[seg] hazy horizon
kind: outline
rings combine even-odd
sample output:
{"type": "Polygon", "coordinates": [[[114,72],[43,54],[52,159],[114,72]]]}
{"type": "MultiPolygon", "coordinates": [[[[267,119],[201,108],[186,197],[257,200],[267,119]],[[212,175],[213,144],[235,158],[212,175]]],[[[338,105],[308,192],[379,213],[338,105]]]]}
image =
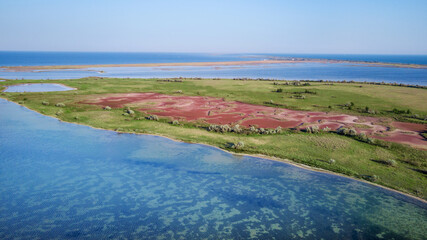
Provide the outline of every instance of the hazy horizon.
{"type": "Polygon", "coordinates": [[[421,54],[391,54],[383,53],[385,54],[367,53],[301,53],[296,52],[292,53],[278,52],[178,52],[174,52],[168,51],[170,52],[152,51],[77,51],[55,50],[1,50],[0,48],[0,52],[29,52],[52,53],[151,53],[156,54],[154,53],[165,54],[198,54],[221,55],[248,55],[253,54],[260,55],[264,54],[283,55],[290,55],[294,54],[299,55],[363,55],[388,56],[386,55],[395,56],[427,56],[427,53],[421,54]]]}

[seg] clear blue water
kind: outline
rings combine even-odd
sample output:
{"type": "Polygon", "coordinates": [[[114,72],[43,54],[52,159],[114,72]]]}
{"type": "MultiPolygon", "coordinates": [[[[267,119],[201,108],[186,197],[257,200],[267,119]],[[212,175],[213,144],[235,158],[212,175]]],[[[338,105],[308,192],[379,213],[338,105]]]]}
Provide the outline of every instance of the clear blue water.
{"type": "MultiPolygon", "coordinates": [[[[165,63],[188,62],[207,62],[230,61],[235,61],[242,60],[241,55],[237,54],[214,54],[192,53],[134,53],[112,52],[24,52],[0,51],[0,66],[24,66],[47,65],[78,65],[101,64],[120,64],[143,63],[165,63]]],[[[253,59],[261,59],[256,57],[253,59]]]]}
{"type": "Polygon", "coordinates": [[[355,61],[379,62],[392,63],[415,64],[427,64],[427,55],[386,55],[364,54],[268,54],[269,56],[284,57],[307,58],[324,59],[355,61]]]}
{"type": "Polygon", "coordinates": [[[72,90],[74,89],[60,84],[55,84],[43,83],[41,84],[22,84],[10,86],[5,89],[4,92],[44,92],[61,91],[65,91],[72,90]]]}
{"type": "Polygon", "coordinates": [[[0,98],[0,112],[8,114],[0,114],[0,239],[105,239],[109,238],[170,239],[231,239],[301,239],[427,239],[427,204],[387,190],[347,178],[302,169],[291,165],[253,157],[236,156],[211,147],[177,142],[162,137],[116,133],[63,122],[39,114],[0,98]]]}
{"type": "Polygon", "coordinates": [[[427,64],[427,55],[390,55],[348,54],[273,54],[268,53],[266,54],[259,53],[253,54],[249,53],[245,54],[219,54],[197,53],[152,53],[142,52],[138,53],[126,52],[30,52],[8,51],[0,51],[0,66],[20,66],[43,65],[65,65],[110,64],[150,63],[198,62],[208,62],[248,60],[259,60],[271,57],[290,57],[305,58],[328,59],[358,61],[371,61],[395,63],[427,64]]]}
{"type": "Polygon", "coordinates": [[[0,72],[0,77],[10,79],[64,79],[81,78],[91,76],[124,78],[122,77],[141,78],[186,77],[219,78],[261,78],[295,80],[329,80],[340,81],[344,80],[351,81],[357,81],[401,83],[427,86],[427,69],[396,68],[367,66],[350,64],[298,63],[293,64],[280,64],[240,66],[192,67],[125,67],[103,68],[92,68],[87,71],[81,70],[52,71],[32,72],[0,72]]]}
{"type": "MultiPolygon", "coordinates": [[[[0,78],[13,79],[64,79],[81,78],[91,76],[144,78],[159,77],[177,77],[228,78],[266,78],[296,80],[330,80],[339,81],[343,80],[356,81],[399,83],[427,86],[427,69],[419,69],[384,67],[359,64],[334,64],[312,63],[296,63],[294,64],[285,64],[242,66],[196,67],[166,67],[148,68],[144,67],[132,68],[98,68],[78,70],[45,71],[31,72],[16,72],[0,71],[0,78]],[[100,70],[105,71],[100,74],[100,70]]],[[[274,54],[265,55],[261,54],[233,54],[223,55],[179,53],[78,53],[34,52],[0,52],[0,66],[31,65],[103,64],[136,63],[151,63],[221,61],[254,60],[266,59],[274,54]]],[[[293,56],[297,57],[373,61],[394,62],[427,64],[427,56],[370,55],[321,55],[295,54],[291,55],[283,54],[275,54],[277,56],[293,56]]]]}

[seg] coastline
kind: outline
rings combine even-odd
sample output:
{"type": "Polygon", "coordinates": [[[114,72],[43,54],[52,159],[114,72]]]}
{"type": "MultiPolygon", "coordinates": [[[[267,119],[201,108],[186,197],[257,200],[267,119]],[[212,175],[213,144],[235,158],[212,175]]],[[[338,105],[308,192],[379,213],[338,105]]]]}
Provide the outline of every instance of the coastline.
{"type": "Polygon", "coordinates": [[[322,59],[293,59],[289,60],[273,59],[265,59],[267,60],[243,61],[233,61],[211,62],[192,62],[170,63],[144,63],[122,64],[98,64],[76,65],[51,65],[29,66],[0,66],[1,71],[23,72],[40,71],[65,70],[70,70],[94,68],[128,67],[172,67],[189,66],[198,67],[221,66],[228,66],[251,65],[274,64],[308,63],[325,63],[334,64],[345,63],[372,66],[405,68],[426,69],[427,65],[417,64],[388,63],[378,62],[352,61],[344,60],[322,59]]]}
{"type": "Polygon", "coordinates": [[[88,127],[94,129],[106,131],[111,131],[120,134],[120,133],[153,136],[162,137],[173,141],[191,144],[197,144],[214,148],[233,155],[253,157],[282,163],[287,164],[300,168],[316,172],[337,176],[344,177],[353,180],[372,185],[410,198],[421,202],[427,205],[427,200],[413,195],[409,193],[404,192],[382,185],[359,178],[357,178],[339,173],[334,172],[324,169],[310,166],[300,163],[295,162],[289,159],[285,159],[266,155],[260,154],[252,154],[241,152],[235,152],[224,149],[217,146],[206,144],[207,143],[188,142],[160,134],[139,133],[131,132],[124,132],[101,128],[94,127],[92,126],[79,123],[65,121],[53,116],[47,115],[31,109],[26,106],[9,100],[1,96],[0,98],[6,100],[7,102],[14,103],[31,111],[35,112],[44,116],[53,118],[65,123],[75,124],[88,127]]]}

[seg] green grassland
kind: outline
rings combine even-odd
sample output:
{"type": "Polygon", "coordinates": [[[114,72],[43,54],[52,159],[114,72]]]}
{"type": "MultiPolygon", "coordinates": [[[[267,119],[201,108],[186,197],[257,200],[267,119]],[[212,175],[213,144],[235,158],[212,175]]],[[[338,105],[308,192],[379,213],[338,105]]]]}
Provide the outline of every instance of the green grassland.
{"type": "Polygon", "coordinates": [[[0,82],[0,86],[14,85],[20,83],[38,83],[42,82],[59,83],[78,89],[74,91],[37,93],[1,93],[1,97],[16,102],[40,113],[58,118],[64,121],[82,124],[104,129],[116,130],[124,132],[161,135],[185,142],[209,144],[232,151],[250,154],[259,154],[283,159],[367,180],[427,199],[427,151],[415,149],[405,145],[378,141],[374,144],[363,143],[352,138],[332,133],[311,134],[293,130],[286,130],[279,134],[270,135],[209,132],[205,129],[206,125],[202,123],[180,123],[176,125],[171,124],[169,119],[162,119],[158,121],[146,120],[142,113],[135,111],[135,115],[123,116],[123,109],[104,110],[99,106],[81,104],[77,102],[100,94],[113,93],[153,92],[173,95],[208,96],[249,103],[293,109],[335,112],[376,117],[427,124],[425,117],[427,113],[427,89],[382,85],[373,85],[357,83],[339,83],[311,82],[307,85],[282,85],[283,81],[278,81],[279,85],[275,85],[273,81],[239,80],[223,79],[219,80],[207,79],[182,79],[182,82],[167,82],[150,79],[85,78],[72,80],[29,80],[0,82]],[[240,149],[229,149],[229,144],[243,141],[244,147],[240,149]],[[56,103],[64,103],[66,107],[55,107],[56,103]],[[394,160],[395,164],[387,164],[389,160],[394,160]],[[49,102],[49,105],[43,105],[42,101],[49,102]],[[334,159],[334,163],[329,162],[334,159]]]}

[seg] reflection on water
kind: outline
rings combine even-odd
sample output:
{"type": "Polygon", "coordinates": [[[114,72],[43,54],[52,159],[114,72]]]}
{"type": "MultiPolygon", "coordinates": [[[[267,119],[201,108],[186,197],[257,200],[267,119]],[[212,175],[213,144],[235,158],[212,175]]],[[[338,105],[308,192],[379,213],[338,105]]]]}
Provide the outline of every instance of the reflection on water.
{"type": "Polygon", "coordinates": [[[73,88],[68,87],[64,85],[59,84],[55,84],[44,83],[40,84],[22,84],[9,86],[3,91],[6,92],[42,92],[61,91],[66,91],[73,90],[73,88]]]}
{"type": "Polygon", "coordinates": [[[261,78],[295,80],[329,80],[340,81],[344,80],[382,82],[393,82],[410,84],[427,85],[427,69],[395,68],[357,64],[331,63],[294,63],[290,64],[247,65],[241,66],[225,66],[195,67],[189,66],[169,67],[123,67],[95,68],[75,70],[63,70],[32,72],[14,72],[0,71],[0,77],[11,79],[64,79],[81,78],[91,76],[124,78],[128,77],[133,78],[155,78],[180,77],[225,78],[261,78]]]}
{"type": "Polygon", "coordinates": [[[403,238],[425,239],[427,230],[427,208],[426,204],[380,188],[349,179],[302,169],[286,164],[253,157],[237,157],[214,148],[200,145],[175,142],[161,137],[126,134],[120,134],[62,122],[36,113],[4,100],[0,100],[0,111],[9,113],[0,115],[0,239],[19,238],[29,239],[40,238],[111,238],[178,239],[271,238],[348,239],[403,238]]]}

